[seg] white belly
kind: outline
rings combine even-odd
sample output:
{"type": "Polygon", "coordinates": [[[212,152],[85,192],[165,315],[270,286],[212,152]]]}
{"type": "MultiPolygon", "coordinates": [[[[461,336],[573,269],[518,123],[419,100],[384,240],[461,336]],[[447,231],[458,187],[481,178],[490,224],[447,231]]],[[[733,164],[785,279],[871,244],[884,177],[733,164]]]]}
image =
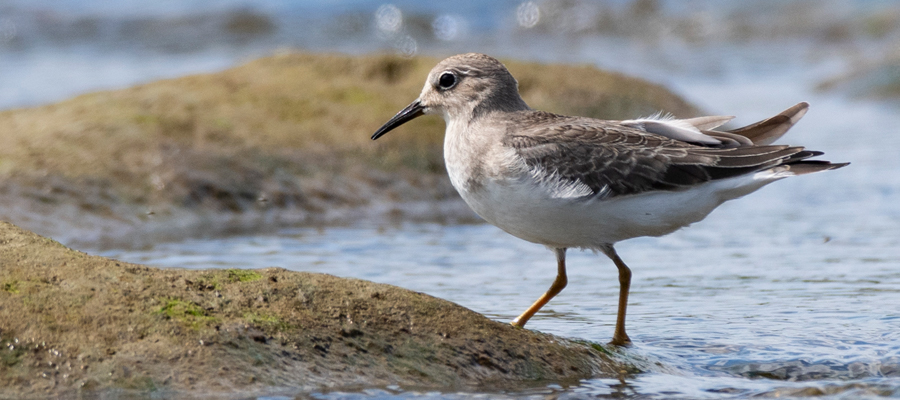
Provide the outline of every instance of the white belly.
{"type": "Polygon", "coordinates": [[[714,209],[725,201],[745,195],[773,181],[787,176],[771,171],[763,171],[755,174],[706,183],[683,191],[658,191],[603,200],[571,198],[553,198],[550,192],[526,178],[503,180],[488,180],[484,186],[473,192],[460,191],[461,195],[473,210],[486,220],[513,235],[525,240],[553,247],[569,247],[592,248],[640,236],[661,236],[703,219],[714,209]]]}

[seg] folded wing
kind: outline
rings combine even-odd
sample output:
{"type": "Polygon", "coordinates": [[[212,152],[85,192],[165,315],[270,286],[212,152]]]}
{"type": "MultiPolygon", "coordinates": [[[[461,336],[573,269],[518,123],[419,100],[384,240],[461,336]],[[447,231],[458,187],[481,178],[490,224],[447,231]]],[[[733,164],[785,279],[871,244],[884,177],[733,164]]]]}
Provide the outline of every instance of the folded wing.
{"type": "MultiPolygon", "coordinates": [[[[513,123],[503,143],[514,150],[527,166],[534,178],[551,183],[548,187],[557,191],[557,197],[578,197],[608,198],[657,190],[681,190],[713,180],[734,177],[780,166],[796,174],[808,173],[837,168],[846,165],[806,159],[823,154],[797,146],[777,145],[753,145],[751,137],[768,143],[784,134],[806,109],[798,105],[770,119],[729,132],[705,131],[701,134],[733,145],[712,145],[676,138],[693,136],[664,129],[667,134],[660,134],[647,124],[626,123],[565,116],[533,111],[526,116],[527,123],[513,123]]],[[[705,128],[720,125],[730,117],[705,117],[681,121],[705,128]]]]}
{"type": "Polygon", "coordinates": [[[642,119],[620,121],[622,125],[676,140],[711,147],[739,147],[770,144],[782,136],[805,115],[809,107],[808,103],[802,102],[768,119],[743,127],[727,131],[715,129],[735,118],[730,116],[710,116],[687,119],[679,119],[654,117],[642,119]]]}

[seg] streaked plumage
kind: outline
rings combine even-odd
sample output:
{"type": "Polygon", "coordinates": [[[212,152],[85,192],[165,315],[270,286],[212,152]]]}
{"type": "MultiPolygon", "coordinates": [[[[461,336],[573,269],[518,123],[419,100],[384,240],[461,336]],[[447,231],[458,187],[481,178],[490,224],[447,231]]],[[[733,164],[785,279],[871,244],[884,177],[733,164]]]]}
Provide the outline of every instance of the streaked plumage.
{"type": "Polygon", "coordinates": [[[630,343],[624,327],[630,272],[612,247],[616,242],[634,237],[664,235],[700,220],[725,201],[746,195],[777,179],[843,167],[847,165],[808,159],[823,154],[797,146],[771,145],[805,114],[809,105],[800,103],[767,120],[729,131],[715,130],[734,117],[711,116],[679,120],[659,117],[620,121],[610,121],[559,115],[530,109],[518,94],[517,83],[502,64],[489,56],[471,53],[447,58],[432,70],[418,99],[374,133],[373,140],[403,123],[423,114],[442,114],[447,124],[444,147],[446,165],[453,185],[472,209],[487,221],[520,238],[554,248],[558,263],[558,277],[547,293],[512,323],[522,327],[530,317],[566,285],[565,250],[572,247],[600,250],[610,257],[619,268],[620,292],[618,319],[612,344],[630,343]]]}

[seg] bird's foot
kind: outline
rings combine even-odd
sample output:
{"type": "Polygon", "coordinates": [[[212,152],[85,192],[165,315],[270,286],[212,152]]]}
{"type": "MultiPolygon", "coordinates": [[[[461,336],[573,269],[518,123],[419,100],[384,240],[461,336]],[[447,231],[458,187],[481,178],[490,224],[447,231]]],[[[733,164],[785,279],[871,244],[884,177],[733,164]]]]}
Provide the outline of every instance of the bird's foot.
{"type": "Polygon", "coordinates": [[[623,339],[623,337],[620,337],[614,336],[612,340],[607,344],[611,346],[624,347],[629,347],[632,345],[632,341],[626,335],[623,339]]]}

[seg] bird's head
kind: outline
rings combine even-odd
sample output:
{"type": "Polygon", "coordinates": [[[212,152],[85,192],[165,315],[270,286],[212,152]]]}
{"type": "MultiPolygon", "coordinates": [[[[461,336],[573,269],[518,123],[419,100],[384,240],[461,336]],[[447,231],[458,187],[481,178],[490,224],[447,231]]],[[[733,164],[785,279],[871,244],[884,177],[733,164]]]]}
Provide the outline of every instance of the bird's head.
{"type": "Polygon", "coordinates": [[[422,91],[418,98],[398,113],[373,134],[372,139],[374,140],[406,122],[424,114],[441,114],[447,122],[462,118],[468,120],[473,119],[491,111],[512,111],[529,109],[518,93],[517,82],[502,63],[490,56],[476,53],[468,53],[447,58],[436,65],[429,73],[422,91]]]}

